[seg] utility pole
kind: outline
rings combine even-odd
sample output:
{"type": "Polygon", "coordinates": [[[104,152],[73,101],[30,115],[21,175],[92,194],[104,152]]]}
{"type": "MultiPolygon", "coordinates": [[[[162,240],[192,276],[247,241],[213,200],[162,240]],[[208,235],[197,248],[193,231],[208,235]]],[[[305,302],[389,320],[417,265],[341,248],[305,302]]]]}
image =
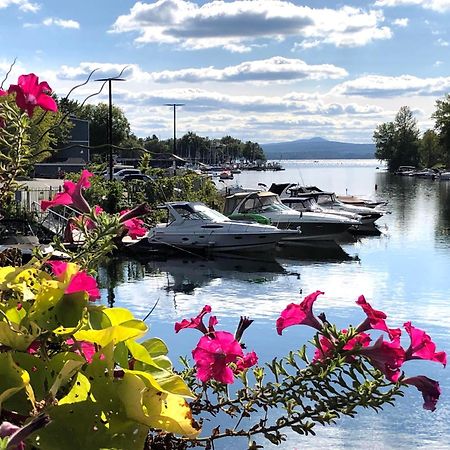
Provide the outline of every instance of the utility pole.
{"type": "Polygon", "coordinates": [[[101,78],[94,81],[108,82],[109,94],[109,101],[108,118],[107,137],[107,141],[109,148],[109,180],[112,181],[113,177],[113,155],[112,132],[112,81],[125,81],[125,79],[116,77],[110,77],[106,78],[101,78]]]}
{"type": "MultiPolygon", "coordinates": [[[[186,104],[176,103],[166,103],[165,106],[168,106],[173,107],[173,154],[176,155],[176,108],[180,106],[184,106],[186,104]]],[[[176,159],[175,161],[175,168],[176,166],[176,159]]]]}

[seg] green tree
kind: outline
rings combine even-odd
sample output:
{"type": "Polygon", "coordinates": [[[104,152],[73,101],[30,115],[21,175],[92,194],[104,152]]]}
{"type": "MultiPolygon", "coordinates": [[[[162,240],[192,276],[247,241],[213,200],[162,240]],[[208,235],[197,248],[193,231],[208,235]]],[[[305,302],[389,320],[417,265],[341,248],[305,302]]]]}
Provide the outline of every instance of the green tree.
{"type": "Polygon", "coordinates": [[[443,153],[444,161],[447,166],[450,166],[450,94],[446,94],[448,95],[442,100],[436,100],[436,110],[431,117],[435,120],[435,128],[438,133],[442,151],[443,153]]]}
{"type": "MultiPolygon", "coordinates": [[[[106,103],[100,103],[97,105],[86,105],[80,108],[77,112],[77,117],[81,119],[89,120],[90,124],[90,144],[93,148],[90,153],[105,155],[108,150],[106,146],[99,148],[95,147],[107,144],[108,117],[109,107],[106,103]]],[[[130,137],[130,125],[128,120],[122,110],[118,107],[113,105],[112,110],[112,144],[118,146],[124,146],[130,137]]]]}
{"type": "Polygon", "coordinates": [[[221,144],[223,145],[224,153],[225,158],[230,162],[236,159],[242,155],[242,150],[243,144],[241,140],[232,137],[228,135],[220,139],[221,144]]]}
{"type": "Polygon", "coordinates": [[[420,161],[422,166],[427,167],[432,167],[441,162],[442,158],[442,151],[439,140],[439,137],[434,130],[427,130],[424,134],[420,142],[419,153],[420,151],[420,161]]]}
{"type": "Polygon", "coordinates": [[[375,155],[379,159],[387,161],[389,170],[394,171],[401,165],[410,165],[417,166],[420,160],[419,149],[419,130],[415,119],[412,112],[408,106],[401,107],[396,116],[394,122],[383,123],[376,128],[373,137],[376,147],[375,155]]]}
{"type": "Polygon", "coordinates": [[[265,161],[266,159],[264,152],[261,146],[257,143],[251,141],[247,141],[244,145],[243,147],[242,156],[248,161],[255,161],[260,160],[265,161]]]}

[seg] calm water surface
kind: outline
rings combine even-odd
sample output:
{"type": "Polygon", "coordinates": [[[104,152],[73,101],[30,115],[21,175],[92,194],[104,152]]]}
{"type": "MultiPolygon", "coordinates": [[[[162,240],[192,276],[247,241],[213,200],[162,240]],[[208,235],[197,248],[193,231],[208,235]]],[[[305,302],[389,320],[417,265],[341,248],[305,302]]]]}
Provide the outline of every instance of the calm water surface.
{"type": "MultiPolygon", "coordinates": [[[[176,359],[177,354],[188,355],[200,336],[192,329],[175,336],[172,325],[181,318],[195,316],[204,304],[210,304],[224,329],[234,330],[240,315],[249,315],[256,320],[246,335],[247,347],[257,352],[261,362],[283,354],[312,336],[308,327],[291,327],[281,337],[276,334],[274,325],[279,313],[286,305],[319,288],[326,293],[316,304],[316,312],[324,311],[328,319],[343,327],[349,324],[358,324],[364,316],[354,302],[363,293],[374,307],[386,312],[391,327],[401,326],[407,320],[429,332],[440,350],[450,351],[450,183],[393,176],[386,173],[377,161],[356,161],[298,161],[284,162],[285,172],[244,172],[228,183],[256,187],[258,183],[293,182],[316,185],[323,189],[388,201],[389,214],[378,221],[382,234],[376,237],[364,237],[339,249],[315,250],[300,248],[267,259],[219,258],[209,260],[186,257],[162,261],[117,261],[101,271],[101,282],[110,289],[103,289],[103,301],[114,295],[117,306],[129,307],[138,317],[143,317],[158,302],[148,321],[152,335],[162,337],[172,350],[171,359],[176,359]]],[[[355,419],[345,419],[332,427],[316,428],[317,436],[305,438],[292,433],[280,448],[293,449],[381,449],[400,448],[441,449],[450,448],[450,372],[435,363],[407,362],[404,367],[408,375],[424,374],[440,381],[443,392],[437,410],[433,413],[423,410],[421,394],[413,388],[409,389],[405,398],[398,401],[395,408],[389,407],[381,414],[363,410],[355,419]]]]}

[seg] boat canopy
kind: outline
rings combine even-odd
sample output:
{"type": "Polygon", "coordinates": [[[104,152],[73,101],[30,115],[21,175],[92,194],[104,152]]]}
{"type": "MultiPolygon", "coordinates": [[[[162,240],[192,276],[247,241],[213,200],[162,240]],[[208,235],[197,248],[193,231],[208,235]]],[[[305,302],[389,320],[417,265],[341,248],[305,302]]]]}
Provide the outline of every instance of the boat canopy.
{"type": "Polygon", "coordinates": [[[249,213],[259,213],[284,210],[289,209],[287,206],[283,205],[279,199],[278,195],[267,191],[263,191],[259,192],[242,192],[226,197],[225,201],[224,212],[225,215],[237,214],[238,213],[242,214],[249,213]]]}

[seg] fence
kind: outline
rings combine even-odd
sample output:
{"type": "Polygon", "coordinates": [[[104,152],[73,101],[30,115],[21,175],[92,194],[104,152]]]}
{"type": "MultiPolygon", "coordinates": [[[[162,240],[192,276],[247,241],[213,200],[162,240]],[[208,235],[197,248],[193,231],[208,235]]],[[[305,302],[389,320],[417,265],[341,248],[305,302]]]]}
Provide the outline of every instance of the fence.
{"type": "Polygon", "coordinates": [[[43,189],[29,189],[29,188],[17,190],[15,194],[15,200],[19,208],[26,211],[33,211],[35,208],[35,204],[40,204],[40,200],[51,200],[57,192],[61,192],[62,188],[54,188],[50,187],[43,189]]]}

